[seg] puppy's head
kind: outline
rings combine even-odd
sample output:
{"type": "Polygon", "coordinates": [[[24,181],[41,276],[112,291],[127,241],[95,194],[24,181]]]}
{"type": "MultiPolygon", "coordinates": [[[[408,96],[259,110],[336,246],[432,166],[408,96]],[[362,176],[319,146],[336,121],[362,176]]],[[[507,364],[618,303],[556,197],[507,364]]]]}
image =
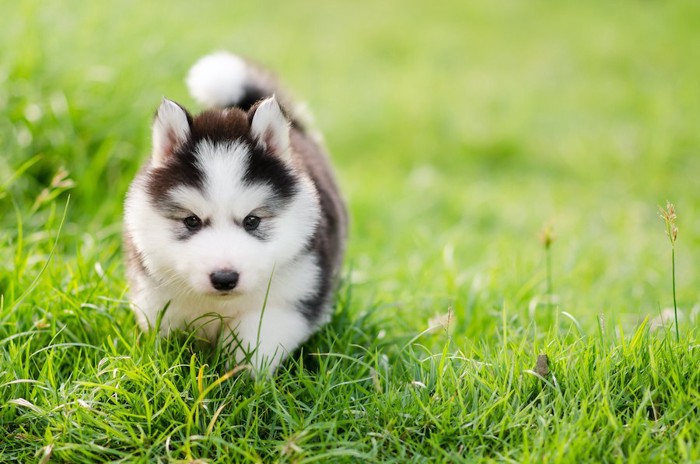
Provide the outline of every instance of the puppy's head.
{"type": "Polygon", "coordinates": [[[153,152],[149,163],[130,189],[125,214],[126,230],[139,252],[148,273],[165,285],[172,285],[179,291],[219,297],[249,292],[267,285],[274,268],[293,260],[307,245],[316,227],[320,213],[316,191],[308,177],[295,167],[290,144],[289,124],[274,97],[262,101],[247,112],[238,109],[210,110],[192,118],[187,111],[172,101],[163,100],[153,122],[153,152]]]}

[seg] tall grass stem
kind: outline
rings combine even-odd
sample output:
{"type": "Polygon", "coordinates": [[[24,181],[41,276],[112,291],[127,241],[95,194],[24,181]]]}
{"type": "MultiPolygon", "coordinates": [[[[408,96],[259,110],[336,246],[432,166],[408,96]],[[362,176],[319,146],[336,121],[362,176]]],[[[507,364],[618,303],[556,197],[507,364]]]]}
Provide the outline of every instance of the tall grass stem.
{"type": "Polygon", "coordinates": [[[672,260],[672,291],[673,297],[674,315],[675,327],[677,342],[680,342],[679,330],[678,321],[677,304],[676,297],[676,289],[675,266],[675,246],[672,246],[671,250],[672,260]]]}

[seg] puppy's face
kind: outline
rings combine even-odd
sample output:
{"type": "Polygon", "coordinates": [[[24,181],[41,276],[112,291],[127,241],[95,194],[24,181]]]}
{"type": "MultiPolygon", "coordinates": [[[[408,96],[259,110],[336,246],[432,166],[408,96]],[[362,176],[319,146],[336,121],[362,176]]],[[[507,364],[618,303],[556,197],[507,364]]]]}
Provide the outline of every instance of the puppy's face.
{"type": "Polygon", "coordinates": [[[149,166],[129,192],[126,211],[126,227],[150,276],[178,291],[224,298],[266,287],[275,267],[293,260],[308,244],[317,224],[319,212],[318,200],[310,181],[295,171],[289,158],[289,137],[287,124],[276,102],[270,98],[247,114],[238,110],[209,111],[192,120],[186,112],[174,103],[166,101],[161,105],[154,124],[154,152],[149,166]]]}

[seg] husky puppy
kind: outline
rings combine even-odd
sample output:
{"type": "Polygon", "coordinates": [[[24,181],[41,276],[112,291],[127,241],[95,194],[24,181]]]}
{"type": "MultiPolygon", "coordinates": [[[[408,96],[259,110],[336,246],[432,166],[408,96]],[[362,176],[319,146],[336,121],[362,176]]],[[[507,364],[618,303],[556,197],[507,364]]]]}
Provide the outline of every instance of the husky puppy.
{"type": "Polygon", "coordinates": [[[152,127],[152,154],[131,184],[125,201],[124,243],[133,309],[142,329],[156,328],[165,336],[173,329],[193,330],[213,343],[223,336],[237,363],[251,362],[255,369],[271,371],[331,316],[331,296],[343,256],[347,224],[346,209],[319,136],[310,131],[301,111],[291,104],[270,74],[231,54],[220,52],[201,58],[190,71],[186,81],[193,97],[209,109],[194,117],[180,105],[164,98],[156,113],[152,127]]]}

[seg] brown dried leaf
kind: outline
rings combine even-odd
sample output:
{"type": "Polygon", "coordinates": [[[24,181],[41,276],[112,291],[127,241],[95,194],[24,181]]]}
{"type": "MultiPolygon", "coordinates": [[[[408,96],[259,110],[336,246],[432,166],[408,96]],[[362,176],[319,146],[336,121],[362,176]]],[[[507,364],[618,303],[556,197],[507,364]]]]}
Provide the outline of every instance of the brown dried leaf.
{"type": "Polygon", "coordinates": [[[536,365],[533,371],[542,377],[545,378],[549,375],[548,356],[545,354],[540,354],[537,358],[536,365]]]}

